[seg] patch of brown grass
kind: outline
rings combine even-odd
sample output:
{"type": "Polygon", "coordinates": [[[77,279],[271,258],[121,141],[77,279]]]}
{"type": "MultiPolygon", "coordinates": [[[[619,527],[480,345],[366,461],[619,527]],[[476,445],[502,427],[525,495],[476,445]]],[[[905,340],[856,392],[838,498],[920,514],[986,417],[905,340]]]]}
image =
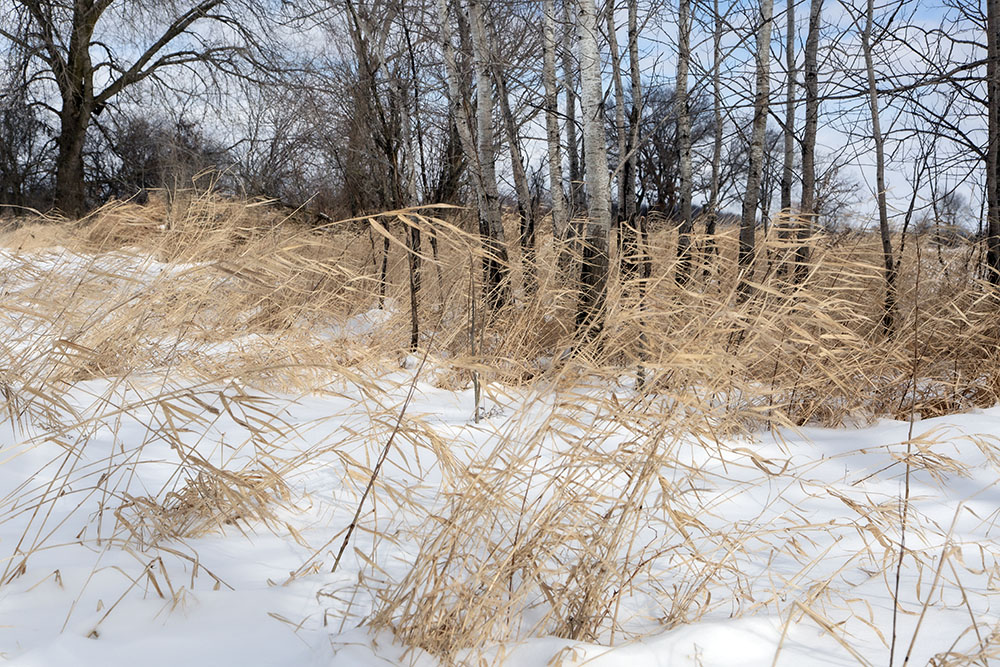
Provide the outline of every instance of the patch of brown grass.
{"type": "MultiPolygon", "coordinates": [[[[451,461],[447,443],[415,416],[400,431],[410,445],[432,449],[446,471],[441,506],[430,512],[405,490],[381,484],[375,491],[427,518],[409,529],[419,549],[410,574],[379,589],[373,625],[391,629],[404,641],[450,660],[513,637],[552,634],[576,640],[611,641],[629,631],[620,600],[637,592],[650,598],[651,620],[666,626],[690,622],[726,603],[740,610],[778,603],[779,591],[754,591],[746,570],[764,544],[789,551],[815,527],[801,524],[761,531],[747,524],[710,528],[714,508],[700,491],[714,482],[703,468],[706,457],[748,474],[747,486],[784,475],[783,462],[765,459],[735,442],[758,428],[808,424],[841,425],[884,417],[933,416],[996,403],[1000,390],[995,297],[976,275],[976,245],[934,249],[926,237],[909,241],[901,261],[895,328],[889,336],[880,327],[884,298],[879,241],[870,234],[812,235],[806,279],[796,284],[780,268],[792,262],[796,247],[772,230],[760,244],[748,300],[737,295],[736,230],[726,229],[716,238],[721,255],[705,253],[707,238],[697,236],[690,283],[674,282],[676,233],[664,225],[649,240],[653,276],[646,282],[613,280],[604,331],[584,346],[573,335],[576,295],[572,279],[557,268],[558,245],[543,228],[535,266],[527,266],[511,241],[513,304],[488,313],[482,294],[481,252],[467,212],[453,209],[408,210],[316,226],[263,203],[228,201],[206,194],[144,205],[110,203],[82,221],[40,221],[0,234],[0,326],[13,334],[1,342],[0,399],[10,420],[67,440],[68,453],[86,445],[85,425],[157,406],[148,441],[161,437],[183,450],[182,432],[205,432],[224,404],[253,412],[255,433],[290,433],[259,394],[328,390],[332,381],[347,378],[367,396],[383,399],[392,392],[387,374],[408,362],[410,319],[404,226],[418,226],[422,233],[422,285],[417,316],[433,361],[425,380],[456,390],[478,377],[498,405],[520,391],[552,405],[545,417],[513,419],[468,466],[451,461]],[[149,399],[113,404],[99,417],[80,414],[66,400],[67,392],[92,378],[153,387],[149,399]],[[391,239],[384,302],[379,270],[385,238],[391,239]],[[720,586],[732,593],[725,601],[711,595],[720,586]]],[[[263,449],[239,469],[184,455],[170,484],[155,495],[108,490],[120,538],[145,550],[229,525],[270,523],[273,503],[289,501],[284,477],[336,445],[326,444],[293,460],[276,462],[263,449]]],[[[897,508],[853,501],[847,508],[873,526],[861,559],[891,562],[897,508]]],[[[394,409],[388,402],[371,408],[373,431],[343,437],[372,438],[394,409]]],[[[368,478],[370,462],[343,459],[350,483],[368,478]]],[[[953,475],[956,462],[925,456],[917,464],[953,475]]],[[[803,604],[820,620],[821,581],[803,604]]],[[[31,554],[27,547],[11,560],[5,579],[31,554]]],[[[71,468],[55,485],[78,484],[71,468]]],[[[37,492],[39,509],[56,495],[37,492]]],[[[803,579],[816,563],[802,562],[803,579]]]]}

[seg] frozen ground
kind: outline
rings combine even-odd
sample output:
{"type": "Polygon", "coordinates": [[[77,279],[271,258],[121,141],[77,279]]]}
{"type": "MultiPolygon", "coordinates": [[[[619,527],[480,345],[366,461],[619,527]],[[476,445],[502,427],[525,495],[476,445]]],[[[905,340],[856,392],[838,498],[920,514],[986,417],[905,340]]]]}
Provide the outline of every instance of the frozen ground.
{"type": "MultiPolygon", "coordinates": [[[[185,433],[192,450],[229,458],[218,462],[232,468],[247,451],[267,449],[267,461],[284,462],[309,454],[288,478],[289,498],[270,525],[236,522],[202,536],[144,551],[121,541],[121,532],[101,527],[101,506],[114,507],[105,495],[161,496],[177,473],[177,450],[157,439],[136,410],[109,429],[94,423],[90,434],[78,434],[73,455],[37,428],[34,438],[6,427],[0,481],[4,503],[0,537],[6,578],[0,597],[0,643],[5,658],[18,665],[215,664],[386,664],[403,658],[390,636],[371,636],[358,626],[373,605],[367,588],[358,588],[359,577],[402,577],[414,545],[370,533],[417,526],[422,518],[381,496],[367,509],[340,571],[329,574],[332,557],[356,507],[359,483],[349,478],[350,460],[369,463],[383,443],[387,428],[371,428],[366,398],[344,391],[337,397],[319,395],[271,398],[270,411],[279,411],[291,434],[259,443],[223,409],[207,429],[185,433]],[[38,499],[64,486],[63,496],[36,513],[38,499]]],[[[494,649],[512,664],[547,664],[557,653],[571,662],[594,658],[597,664],[674,665],[772,665],[853,664],[860,658],[881,664],[891,629],[889,567],[872,559],[870,544],[895,538],[895,530],[861,508],[898,505],[901,467],[892,456],[904,450],[908,424],[888,422],[860,430],[805,429],[778,442],[766,433],[725,453],[737,464],[743,446],[777,469],[750,484],[753,467],[724,473],[721,460],[704,457],[716,485],[703,489],[703,501],[738,530],[755,535],[760,562],[742,562],[747,589],[730,594],[743,596],[695,623],[623,642],[614,649],[556,639],[536,639],[494,649]],[[754,610],[753,590],[781,591],[781,598],[754,610]],[[843,645],[833,638],[834,633],[851,638],[843,645]]],[[[900,586],[899,638],[908,647],[925,603],[930,605],[915,643],[915,664],[924,664],[933,655],[986,642],[997,623],[994,599],[998,586],[996,518],[1000,500],[996,469],[970,435],[1000,433],[1000,409],[916,423],[914,436],[926,443],[926,456],[946,456],[961,464],[963,470],[913,471],[910,543],[927,563],[918,570],[908,558],[900,586]],[[947,561],[935,582],[942,553],[947,561]]],[[[480,426],[470,422],[471,395],[421,385],[408,413],[433,426],[459,460],[471,460],[524,411],[552,409],[540,400],[509,404],[480,426]]],[[[389,455],[383,479],[435,502],[443,476],[430,453],[405,445],[389,455]]],[[[98,414],[111,387],[92,380],[71,393],[77,411],[98,414]]],[[[120,398],[141,403],[141,389],[120,398]]],[[[150,422],[162,418],[162,410],[148,410],[150,422]]],[[[430,663],[430,658],[411,653],[407,658],[430,663]]]]}
{"type": "MultiPolygon", "coordinates": [[[[417,381],[414,397],[337,572],[330,571],[371,470],[400,413],[416,368],[388,364],[370,384],[334,377],[326,388],[299,395],[265,393],[232,383],[208,386],[150,375],[80,380],[62,394],[61,423],[36,413],[8,414],[0,431],[0,658],[18,666],[438,664],[428,653],[400,646],[387,631],[372,633],[366,624],[383,593],[403,581],[419,553],[429,517],[444,510],[456,479],[504,443],[524,442],[553,413],[570,412],[584,435],[595,420],[578,396],[627,402],[632,392],[627,386],[492,388],[481,423],[474,423],[472,391],[437,387],[432,359],[417,381]],[[210,475],[242,475],[228,487],[268,500],[211,512],[197,505],[210,475]]],[[[905,458],[909,449],[911,474],[906,555],[900,577],[896,664],[912,649],[909,664],[988,664],[1000,658],[998,513],[1000,509],[1000,407],[910,423],[883,421],[866,428],[785,430],[707,443],[703,438],[672,442],[674,467],[660,471],[661,489],[648,500],[672,507],[671,493],[683,494],[690,532],[714,537],[713,557],[728,569],[703,588],[697,614],[670,617],[666,590],[682,594],[692,570],[664,561],[658,593],[638,587],[620,596],[622,627],[611,646],[540,636],[491,645],[458,661],[495,660],[514,665],[825,665],[888,664],[905,458]],[[682,487],[680,468],[698,471],[698,484],[682,487]]],[[[542,439],[533,453],[534,480],[559,477],[564,459],[554,441],[542,439]]],[[[677,541],[699,541],[682,529],[658,532],[645,526],[642,536],[651,550],[669,551],[677,541]]],[[[360,335],[380,319],[377,314],[354,319],[330,335],[360,335]]],[[[635,434],[617,433],[594,447],[618,447],[635,434]]],[[[541,594],[524,611],[529,617],[545,605],[541,594]]]]}

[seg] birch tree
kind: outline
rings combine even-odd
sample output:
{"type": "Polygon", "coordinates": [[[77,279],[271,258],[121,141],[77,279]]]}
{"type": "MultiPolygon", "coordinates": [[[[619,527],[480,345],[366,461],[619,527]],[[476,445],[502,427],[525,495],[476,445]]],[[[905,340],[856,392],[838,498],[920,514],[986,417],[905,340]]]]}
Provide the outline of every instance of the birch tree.
{"type": "Polygon", "coordinates": [[[475,142],[472,134],[471,121],[464,105],[461,84],[452,41],[447,0],[438,0],[438,14],[441,27],[440,36],[447,75],[448,92],[450,112],[455,119],[461,143],[472,173],[476,195],[480,235],[484,248],[484,275],[487,293],[487,301],[491,307],[499,307],[507,301],[507,286],[508,264],[494,164],[493,93],[489,74],[483,24],[478,0],[469,3],[475,83],[477,100],[475,121],[477,133],[475,142]]]}
{"type": "Polygon", "coordinates": [[[690,0],[679,0],[678,23],[678,61],[676,75],[675,102],[676,106],[680,181],[680,224],[678,230],[677,264],[675,278],[679,284],[684,284],[689,280],[691,257],[691,234],[693,230],[692,203],[692,165],[691,126],[687,91],[690,60],[690,35],[691,29],[690,0]]]}
{"type": "Polygon", "coordinates": [[[565,113],[566,141],[569,172],[569,217],[574,217],[584,208],[583,175],[580,162],[576,112],[577,102],[577,68],[573,58],[573,28],[575,24],[570,7],[574,0],[562,0],[564,25],[562,58],[563,80],[563,88],[565,96],[565,113]]]}
{"type": "Polygon", "coordinates": [[[646,234],[645,217],[637,216],[636,180],[638,172],[642,95],[638,42],[639,35],[638,22],[638,0],[627,0],[628,24],[628,48],[630,73],[631,101],[628,134],[625,147],[627,156],[621,177],[623,184],[622,196],[624,201],[625,214],[622,239],[623,272],[626,279],[635,275],[638,268],[642,268],[642,277],[646,279],[650,278],[651,268],[648,256],[643,249],[646,234]]]}
{"type": "Polygon", "coordinates": [[[762,176],[764,154],[764,143],[769,105],[770,81],[770,44],[773,19],[773,0],[762,0],[760,7],[760,21],[757,34],[756,55],[756,74],[754,108],[749,155],[749,164],[745,191],[743,200],[739,242],[738,263],[741,279],[741,293],[745,293],[745,282],[751,269],[755,248],[755,221],[762,176]]]}
{"type": "Polygon", "coordinates": [[[543,0],[543,75],[547,154],[552,214],[553,233],[557,240],[566,240],[569,223],[563,186],[562,159],[558,112],[558,89],[556,79],[556,61],[555,12],[553,0],[543,0]]]}
{"type": "Polygon", "coordinates": [[[611,222],[608,166],[605,143],[603,113],[603,92],[595,0],[579,0],[577,28],[581,83],[581,101],[585,147],[585,176],[588,204],[588,218],[584,226],[581,271],[581,290],[577,322],[578,330],[587,338],[595,337],[603,329],[610,266],[609,245],[611,222]]]}
{"type": "MultiPolygon", "coordinates": [[[[615,19],[615,9],[614,0],[608,0],[605,5],[605,14],[607,25],[607,32],[611,63],[611,73],[615,99],[615,129],[616,147],[619,161],[624,161],[626,157],[626,147],[625,110],[624,89],[621,62],[621,56],[617,39],[617,27],[615,19]]],[[[623,170],[620,165],[616,171],[617,175],[618,219],[619,224],[624,213],[624,188],[625,184],[623,170]]]]}

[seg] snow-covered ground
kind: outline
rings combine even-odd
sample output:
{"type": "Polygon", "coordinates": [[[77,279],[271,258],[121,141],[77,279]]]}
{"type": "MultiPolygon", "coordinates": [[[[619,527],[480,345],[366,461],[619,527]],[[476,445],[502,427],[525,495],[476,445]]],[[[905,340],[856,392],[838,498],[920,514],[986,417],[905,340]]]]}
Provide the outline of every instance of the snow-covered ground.
{"type": "MultiPolygon", "coordinates": [[[[497,449],[528,442],[532,475],[524,477],[535,501],[543,504],[579,438],[595,439],[602,417],[592,405],[625,404],[635,396],[630,386],[598,382],[586,387],[488,388],[481,421],[473,421],[473,390],[436,386],[433,357],[417,376],[412,400],[336,573],[332,566],[376,460],[394,430],[419,364],[384,368],[371,383],[334,375],[327,386],[303,394],[267,393],[232,382],[209,385],[151,374],[77,381],[61,395],[60,421],[40,413],[8,414],[0,427],[0,654],[10,665],[333,665],[438,664],[428,652],[403,646],[387,631],[372,632],[368,623],[387,596],[396,594],[422,553],[433,517],[447,513],[467,471],[498,460],[497,449]],[[543,435],[536,435],[555,416],[574,426],[543,435]],[[266,505],[244,500],[257,492],[266,505]],[[246,503],[226,497],[235,488],[246,503]]],[[[659,508],[662,525],[645,519],[635,532],[643,553],[663,555],[616,596],[618,632],[587,643],[550,636],[524,636],[455,655],[460,662],[484,660],[516,665],[840,665],[888,663],[906,459],[911,467],[905,555],[899,583],[895,663],[912,651],[909,664],[988,664],[1000,658],[998,513],[1000,509],[1000,408],[908,423],[886,420],[864,428],[761,431],[741,437],[667,439],[670,466],[654,472],[658,482],[643,501],[659,508]],[[700,553],[709,575],[691,567],[700,553]]],[[[586,447],[640,458],[647,433],[626,433],[618,425],[586,447]]],[[[327,336],[360,336],[380,324],[383,312],[350,319],[327,336]]],[[[547,601],[541,590],[524,604],[525,621],[510,624],[534,634],[547,601]]],[[[595,473],[595,486],[618,480],[595,473]]]]}

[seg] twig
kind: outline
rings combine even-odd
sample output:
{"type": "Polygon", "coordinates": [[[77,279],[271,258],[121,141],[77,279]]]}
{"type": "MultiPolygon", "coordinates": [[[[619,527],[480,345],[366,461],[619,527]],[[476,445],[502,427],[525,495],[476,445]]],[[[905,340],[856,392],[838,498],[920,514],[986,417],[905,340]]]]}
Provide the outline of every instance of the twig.
{"type": "MultiPolygon", "coordinates": [[[[897,636],[897,630],[899,611],[899,594],[902,568],[906,549],[905,542],[910,497],[911,459],[916,396],[916,384],[918,360],[919,291],[921,272],[921,263],[919,242],[916,246],[916,274],[914,292],[913,353],[911,375],[911,399],[904,480],[904,493],[901,518],[901,529],[899,549],[899,555],[896,565],[893,599],[892,632],[889,661],[889,667],[893,667],[897,636]]],[[[904,663],[909,659],[909,653],[904,663]]]]}
{"type": "Polygon", "coordinates": [[[336,572],[344,552],[356,527],[366,500],[373,487],[382,466],[387,457],[396,436],[400,429],[406,411],[415,391],[416,384],[431,348],[429,343],[411,382],[408,393],[400,411],[394,428],[381,452],[357,507],[355,514],[348,528],[330,573],[336,572]]]}

